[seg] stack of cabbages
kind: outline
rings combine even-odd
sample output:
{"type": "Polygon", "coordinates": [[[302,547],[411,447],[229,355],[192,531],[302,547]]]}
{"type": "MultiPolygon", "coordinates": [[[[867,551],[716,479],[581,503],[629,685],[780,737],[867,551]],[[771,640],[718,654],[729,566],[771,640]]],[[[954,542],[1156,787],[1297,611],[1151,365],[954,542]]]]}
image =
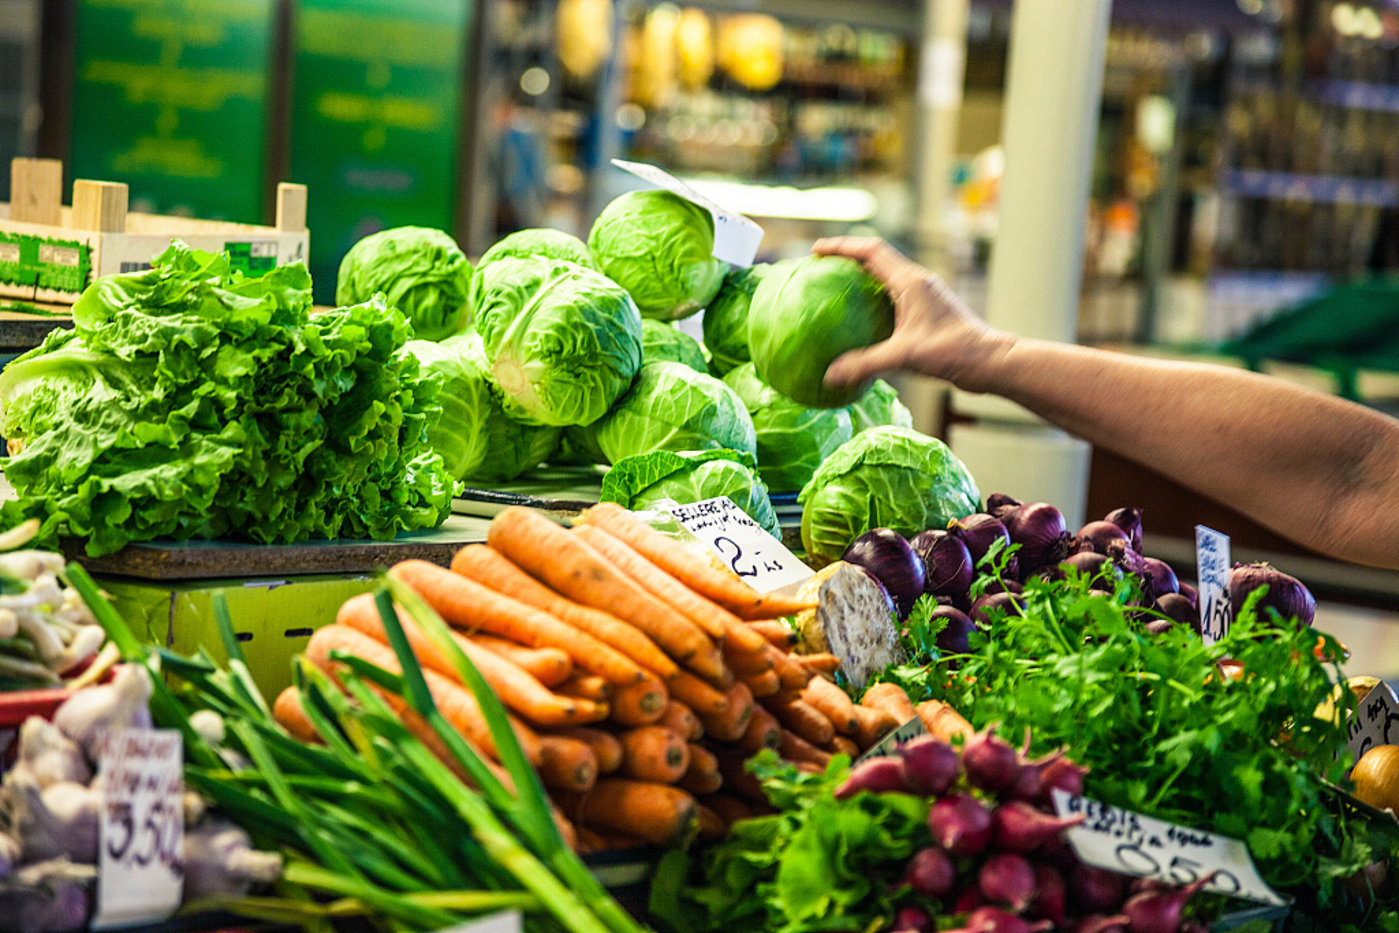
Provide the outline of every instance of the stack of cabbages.
{"type": "MultiPolygon", "coordinates": [[[[556,230],[532,229],[511,234],[489,249],[469,277],[464,302],[454,318],[434,293],[404,286],[404,278],[446,280],[453,295],[459,293],[464,257],[441,259],[437,231],[389,230],[360,242],[342,264],[339,301],[353,301],[383,290],[414,320],[422,339],[409,343],[424,369],[442,376],[444,415],[431,437],[455,478],[472,484],[512,480],[546,461],[609,464],[602,498],[637,509],[667,498],[682,502],[727,495],[763,526],[777,531],[768,491],[831,499],[814,486],[842,485],[867,462],[883,471],[890,457],[912,456],[907,466],[924,476],[952,473],[951,484],[930,484],[925,497],[957,490],[955,510],[973,511],[976,495],[964,470],[939,441],[918,434],[893,388],[881,381],[844,391],[823,384],[825,369],[841,352],[885,339],[893,328],[893,308],[881,285],[850,259],[814,256],[737,270],[713,256],[714,222],[709,211],[665,190],[626,193],[607,206],[591,229],[587,243],[556,230]],[[704,347],[672,324],[703,311],[704,347]],[[435,262],[414,264],[410,244],[416,237],[435,262]],[[897,444],[862,433],[876,426],[897,434],[897,444]],[[833,460],[843,466],[822,478],[817,467],[833,460]]],[[[884,507],[878,525],[899,525],[884,507]]]]}

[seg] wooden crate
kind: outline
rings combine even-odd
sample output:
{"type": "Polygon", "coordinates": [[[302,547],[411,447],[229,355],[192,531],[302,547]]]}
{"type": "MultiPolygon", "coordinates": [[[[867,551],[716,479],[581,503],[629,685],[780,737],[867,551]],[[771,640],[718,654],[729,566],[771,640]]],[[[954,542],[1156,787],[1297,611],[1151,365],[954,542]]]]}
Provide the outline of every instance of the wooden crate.
{"type": "Polygon", "coordinates": [[[235,266],[256,274],[286,262],[308,259],[309,238],[306,226],[306,187],[298,184],[279,183],[277,195],[277,223],[272,227],[132,212],[127,211],[128,189],[124,183],[84,180],[74,181],[71,207],[62,205],[62,165],[58,160],[16,158],[11,163],[11,203],[0,203],[0,306],[13,301],[47,311],[66,311],[95,277],[144,269],[175,237],[200,250],[229,252],[235,266]]]}

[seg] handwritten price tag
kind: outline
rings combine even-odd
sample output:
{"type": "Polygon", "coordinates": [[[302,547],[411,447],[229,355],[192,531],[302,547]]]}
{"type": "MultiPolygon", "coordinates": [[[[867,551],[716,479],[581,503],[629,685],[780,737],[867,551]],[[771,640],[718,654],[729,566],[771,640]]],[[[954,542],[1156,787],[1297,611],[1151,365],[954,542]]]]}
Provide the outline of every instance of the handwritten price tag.
{"type": "Polygon", "coordinates": [[[708,210],[713,215],[715,226],[713,253],[714,257],[740,267],[751,267],[764,233],[759,225],[743,215],[730,211],[704,196],[688,185],[663,170],[649,164],[613,159],[612,164],[656,186],[672,192],[708,210]]]}
{"type": "Polygon", "coordinates": [[[759,593],[768,593],[787,585],[807,579],[814,573],[782,544],[727,497],[717,497],[699,502],[668,507],[668,511],[687,529],[711,548],[721,560],[759,593]]]}
{"type": "Polygon", "coordinates": [[[1185,886],[1213,873],[1213,878],[1205,887],[1209,891],[1272,905],[1286,902],[1261,879],[1243,842],[1201,830],[1182,827],[1055,789],[1053,795],[1055,809],[1060,818],[1084,813],[1086,821],[1067,831],[1067,838],[1079,860],[1089,865],[1131,876],[1156,879],[1185,886]]]}
{"type": "Polygon", "coordinates": [[[1357,761],[1373,746],[1399,744],[1399,699],[1386,683],[1381,682],[1361,699],[1348,724],[1348,745],[1353,752],[1357,761]]]}
{"type": "Polygon", "coordinates": [[[928,733],[920,717],[914,717],[890,733],[866,751],[858,760],[861,761],[893,755],[899,746],[906,744],[928,733]]]}
{"type": "Polygon", "coordinates": [[[173,914],[181,902],[183,878],[183,763],[181,735],[177,730],[121,729],[112,731],[99,758],[99,772],[103,778],[103,811],[101,815],[97,909],[91,928],[98,929],[163,921],[173,914]]]}
{"type": "Polygon", "coordinates": [[[1227,635],[1232,618],[1232,614],[1228,584],[1230,569],[1230,545],[1228,536],[1201,525],[1196,525],[1198,598],[1203,640],[1209,646],[1227,635]]]}
{"type": "Polygon", "coordinates": [[[481,919],[454,925],[438,933],[523,933],[522,916],[519,911],[511,910],[493,914],[481,919]]]}

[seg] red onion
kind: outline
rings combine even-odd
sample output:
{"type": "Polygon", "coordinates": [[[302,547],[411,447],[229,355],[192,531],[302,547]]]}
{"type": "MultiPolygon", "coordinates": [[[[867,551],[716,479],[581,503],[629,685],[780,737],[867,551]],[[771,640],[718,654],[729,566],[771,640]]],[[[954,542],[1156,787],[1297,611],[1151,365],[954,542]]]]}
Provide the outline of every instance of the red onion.
{"type": "MultiPolygon", "coordinates": [[[[1178,593],[1170,592],[1158,597],[1152,608],[1170,620],[1166,625],[1179,624],[1187,626],[1198,634],[1202,628],[1197,610],[1186,597],[1178,593]]],[[[1153,623],[1148,623],[1148,631],[1150,628],[1153,623]]],[[[1159,619],[1154,622],[1165,622],[1159,619]]]]}
{"type": "Polygon", "coordinates": [[[1232,612],[1237,617],[1248,595],[1258,588],[1266,586],[1267,591],[1256,607],[1260,620],[1269,620],[1268,608],[1275,609],[1284,620],[1295,619],[1299,627],[1310,626],[1314,620],[1316,603],[1310,591],[1297,579],[1278,570],[1268,563],[1235,564],[1231,571],[1228,583],[1232,612]]]}
{"type": "MultiPolygon", "coordinates": [[[[1008,547],[1011,543],[1008,531],[1003,523],[992,515],[985,513],[975,513],[953,522],[949,526],[948,531],[966,544],[974,565],[978,565],[997,540],[1003,542],[1002,547],[1008,547]]],[[[1018,577],[1018,556],[1012,555],[1007,561],[1004,572],[1007,576],[1018,577]]]]}
{"type": "Polygon", "coordinates": [[[983,593],[984,596],[994,595],[1000,593],[1022,594],[1025,587],[1017,580],[998,578],[993,578],[988,581],[983,593]]]}
{"type": "Polygon", "coordinates": [[[847,548],[842,557],[844,561],[864,568],[880,581],[893,599],[896,611],[900,618],[905,617],[916,599],[925,591],[925,573],[923,561],[901,535],[887,528],[877,528],[860,535],[847,548]]]}
{"type": "Polygon", "coordinates": [[[924,564],[925,592],[957,598],[965,596],[974,578],[974,563],[966,545],[961,539],[943,530],[928,530],[917,535],[909,543],[924,564]]]}
{"type": "Polygon", "coordinates": [[[1120,542],[1130,547],[1130,541],[1126,533],[1119,526],[1102,520],[1088,523],[1075,535],[1070,549],[1077,551],[1088,551],[1106,555],[1109,542],[1120,542]]]}
{"type": "Polygon", "coordinates": [[[1179,592],[1179,581],[1175,572],[1165,561],[1155,558],[1143,557],[1143,563],[1153,583],[1153,592],[1158,597],[1167,594],[1174,594],[1179,592]]]}
{"type": "Polygon", "coordinates": [[[1003,522],[1007,521],[1006,516],[1012,514],[1023,505],[1021,501],[1003,493],[993,493],[988,496],[986,512],[1003,522]]]}
{"type": "Polygon", "coordinates": [[[977,599],[972,605],[969,615],[973,622],[979,625],[987,626],[991,624],[993,615],[997,609],[1006,614],[1022,614],[1024,607],[1024,601],[1018,593],[1004,591],[995,593],[989,593],[977,599]]]}
{"type": "Polygon", "coordinates": [[[1102,554],[1092,551],[1081,551],[1071,555],[1059,563],[1052,577],[1057,578],[1066,577],[1066,568],[1074,568],[1080,573],[1094,578],[1104,575],[1103,586],[1111,589],[1113,582],[1121,577],[1121,573],[1115,564],[1102,554]]]}
{"type": "Polygon", "coordinates": [[[1195,586],[1184,582],[1180,582],[1178,592],[1188,600],[1192,606],[1198,608],[1198,592],[1195,586]]]}
{"type": "Polygon", "coordinates": [[[935,638],[937,649],[947,654],[965,654],[970,651],[969,636],[975,629],[975,625],[967,614],[954,607],[939,605],[931,614],[932,619],[946,619],[946,625],[935,638]]]}
{"type": "Polygon", "coordinates": [[[1023,505],[1006,521],[1007,529],[1013,543],[1021,545],[1019,554],[1022,571],[1027,573],[1047,564],[1056,564],[1067,555],[1070,538],[1062,513],[1053,506],[1042,502],[1023,505]]]}
{"type": "Polygon", "coordinates": [[[1109,513],[1103,520],[1119,527],[1126,535],[1132,548],[1140,551],[1142,544],[1142,526],[1141,521],[1142,509],[1134,508],[1119,508],[1109,513]]]}

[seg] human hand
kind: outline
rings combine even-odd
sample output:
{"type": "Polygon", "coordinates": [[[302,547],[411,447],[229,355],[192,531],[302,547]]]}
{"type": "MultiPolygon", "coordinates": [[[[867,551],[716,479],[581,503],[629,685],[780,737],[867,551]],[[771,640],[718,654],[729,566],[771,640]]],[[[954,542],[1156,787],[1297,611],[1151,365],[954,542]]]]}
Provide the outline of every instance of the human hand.
{"type": "Polygon", "coordinates": [[[812,248],[816,254],[845,256],[859,262],[886,287],[895,307],[895,326],[891,336],[881,343],[847,352],[831,363],[824,380],[831,385],[857,384],[878,374],[895,370],[910,370],[949,381],[963,388],[974,389],[976,368],[998,344],[1006,342],[1009,336],[993,330],[972,312],[941,278],[913,262],[879,238],[837,237],[818,240],[812,248]]]}

